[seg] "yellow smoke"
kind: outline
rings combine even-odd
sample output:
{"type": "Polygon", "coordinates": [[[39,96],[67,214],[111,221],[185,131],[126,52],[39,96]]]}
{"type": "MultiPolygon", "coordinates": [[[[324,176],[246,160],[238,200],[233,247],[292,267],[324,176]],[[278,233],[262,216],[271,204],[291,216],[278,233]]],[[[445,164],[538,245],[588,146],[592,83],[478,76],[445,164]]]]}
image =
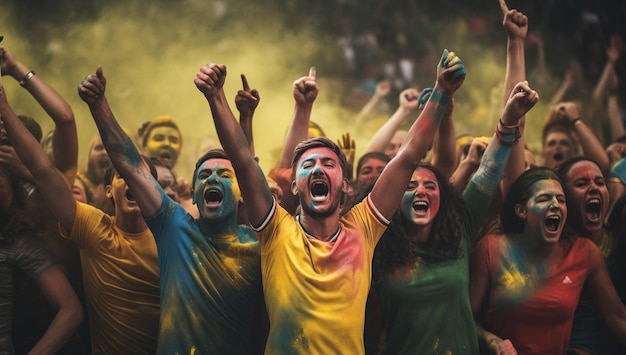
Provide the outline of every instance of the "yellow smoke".
{"type": "MultiPolygon", "coordinates": [[[[107,80],[107,97],[121,125],[135,131],[143,122],[162,115],[170,115],[177,119],[184,136],[183,153],[176,169],[178,175],[190,178],[198,152],[205,141],[218,142],[206,100],[192,83],[198,68],[209,62],[224,63],[229,68],[225,91],[231,102],[231,108],[238,118],[233,98],[241,87],[240,74],[245,73],[252,88],[258,89],[261,97],[253,122],[255,146],[263,170],[267,173],[276,162],[294,106],[291,87],[293,80],[307,74],[310,66],[316,66],[320,93],[313,110],[312,119],[323,127],[329,137],[335,140],[348,131],[357,143],[357,159],[363,152],[369,138],[382,123],[380,118],[356,130],[353,124],[357,111],[341,107],[341,95],[351,89],[331,75],[333,60],[328,60],[336,50],[336,40],[316,34],[304,25],[300,28],[285,28],[279,16],[272,9],[264,10],[262,6],[248,4],[242,9],[231,7],[228,2],[187,1],[176,5],[140,1],[127,4],[115,4],[98,11],[98,17],[61,26],[38,26],[42,34],[25,33],[13,23],[9,4],[0,12],[0,34],[6,36],[3,43],[25,64],[59,91],[72,106],[78,124],[80,148],[79,165],[85,167],[90,139],[98,132],[86,105],[78,97],[76,88],[81,80],[102,64],[107,80]],[[35,46],[27,39],[44,35],[48,40],[40,47],[35,46]],[[325,63],[318,63],[315,58],[325,57],[325,63]]],[[[436,52],[448,48],[457,52],[467,66],[468,78],[458,94],[455,111],[457,134],[491,135],[499,114],[502,94],[492,95],[504,77],[505,35],[500,48],[482,48],[474,42],[462,20],[454,24],[440,24],[442,35],[434,44],[436,52]],[[499,98],[494,104],[492,96],[499,98]]],[[[53,128],[52,122],[31,97],[14,80],[3,77],[9,99],[16,112],[33,116],[42,126],[44,133],[53,128]]],[[[422,78],[418,75],[418,87],[430,87],[434,84],[436,61],[428,68],[417,68],[419,72],[431,73],[422,78]]],[[[389,97],[391,110],[397,107],[397,98],[389,97]]],[[[538,115],[536,121],[541,122],[544,115],[538,115]]],[[[493,31],[504,31],[499,27],[493,31]]]]}

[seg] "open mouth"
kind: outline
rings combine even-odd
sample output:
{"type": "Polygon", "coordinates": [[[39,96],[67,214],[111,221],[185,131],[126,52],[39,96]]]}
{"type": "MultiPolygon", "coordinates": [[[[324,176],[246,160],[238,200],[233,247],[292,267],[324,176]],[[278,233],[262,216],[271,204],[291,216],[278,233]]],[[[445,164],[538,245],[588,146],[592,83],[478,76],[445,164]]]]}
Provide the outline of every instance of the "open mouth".
{"type": "Polygon", "coordinates": [[[324,182],[318,181],[312,184],[310,189],[313,200],[319,200],[323,199],[328,195],[329,191],[328,185],[324,182]]]}
{"type": "Polygon", "coordinates": [[[208,188],[210,189],[205,190],[204,195],[205,203],[208,205],[212,205],[219,204],[223,201],[223,196],[222,192],[217,189],[213,188],[208,188]]]}
{"type": "Polygon", "coordinates": [[[161,151],[159,154],[159,158],[167,160],[171,160],[171,156],[172,156],[170,152],[168,151],[161,151]]]}
{"type": "Polygon", "coordinates": [[[555,232],[558,230],[560,223],[561,219],[559,216],[553,215],[548,217],[545,221],[545,225],[547,230],[551,232],[555,232]]]}
{"type": "Polygon", "coordinates": [[[595,220],[599,219],[600,217],[602,205],[602,204],[599,198],[595,198],[588,200],[585,204],[585,212],[590,219],[595,220]]]}
{"type": "Polygon", "coordinates": [[[130,190],[126,190],[125,196],[127,200],[132,201],[134,201],[134,198],[130,190]]]}
{"type": "Polygon", "coordinates": [[[429,206],[429,204],[425,201],[415,201],[412,206],[414,212],[420,213],[424,213],[428,210],[429,206]]]}
{"type": "Polygon", "coordinates": [[[99,168],[106,169],[110,164],[110,159],[107,157],[109,156],[104,156],[98,160],[97,165],[99,168]]]}
{"type": "Polygon", "coordinates": [[[556,161],[562,161],[564,158],[564,154],[560,152],[559,152],[555,153],[555,154],[553,158],[556,161]]]}

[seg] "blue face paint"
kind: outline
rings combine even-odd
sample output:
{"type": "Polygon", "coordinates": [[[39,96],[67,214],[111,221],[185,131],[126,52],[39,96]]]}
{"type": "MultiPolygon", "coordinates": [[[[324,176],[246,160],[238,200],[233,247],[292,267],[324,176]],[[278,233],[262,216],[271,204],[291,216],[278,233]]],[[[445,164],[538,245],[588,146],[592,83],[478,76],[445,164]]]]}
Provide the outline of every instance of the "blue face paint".
{"type": "Polygon", "coordinates": [[[231,163],[225,159],[211,159],[202,163],[196,172],[195,183],[192,197],[193,201],[198,207],[202,218],[213,220],[216,219],[223,219],[236,213],[238,205],[241,199],[239,188],[231,163]]]}

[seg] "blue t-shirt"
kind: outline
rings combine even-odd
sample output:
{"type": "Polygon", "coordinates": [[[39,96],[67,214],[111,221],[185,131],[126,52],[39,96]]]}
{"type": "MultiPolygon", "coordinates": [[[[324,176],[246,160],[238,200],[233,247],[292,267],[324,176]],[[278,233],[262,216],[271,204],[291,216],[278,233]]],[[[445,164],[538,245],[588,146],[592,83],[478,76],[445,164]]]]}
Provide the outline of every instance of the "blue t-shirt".
{"type": "Polygon", "coordinates": [[[157,215],[145,219],[156,240],[161,281],[161,310],[160,327],[157,354],[206,354],[247,354],[253,351],[254,343],[252,334],[259,325],[257,319],[262,303],[262,290],[259,245],[250,227],[240,226],[238,235],[225,235],[221,238],[211,238],[203,234],[194,218],[182,207],[161,192],[163,203],[157,215]]]}

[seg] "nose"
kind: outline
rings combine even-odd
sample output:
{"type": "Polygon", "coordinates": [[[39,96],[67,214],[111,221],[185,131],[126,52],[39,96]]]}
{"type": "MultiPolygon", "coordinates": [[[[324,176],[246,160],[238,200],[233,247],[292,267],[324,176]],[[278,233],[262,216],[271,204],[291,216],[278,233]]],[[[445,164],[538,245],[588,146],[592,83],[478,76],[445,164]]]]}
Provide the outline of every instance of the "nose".
{"type": "Polygon", "coordinates": [[[320,165],[316,165],[313,170],[312,173],[312,174],[316,176],[324,174],[323,173],[323,171],[320,165]]]}

